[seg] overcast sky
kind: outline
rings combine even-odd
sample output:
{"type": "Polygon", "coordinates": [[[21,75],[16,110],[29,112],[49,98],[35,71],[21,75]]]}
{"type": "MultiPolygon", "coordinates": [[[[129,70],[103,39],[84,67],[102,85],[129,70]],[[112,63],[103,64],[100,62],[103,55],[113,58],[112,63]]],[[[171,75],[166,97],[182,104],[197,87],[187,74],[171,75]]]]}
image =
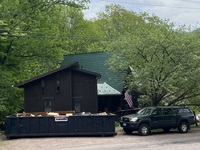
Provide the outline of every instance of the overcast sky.
{"type": "Polygon", "coordinates": [[[123,6],[126,10],[131,10],[138,13],[142,12],[146,12],[149,14],[154,14],[160,18],[163,19],[169,19],[171,23],[172,21],[176,26],[185,24],[187,26],[191,25],[192,27],[195,26],[200,27],[200,0],[91,0],[91,2],[89,6],[90,7],[89,9],[84,11],[85,17],[85,18],[90,19],[95,17],[97,12],[103,12],[106,5],[109,5],[114,3],[123,6]]]}

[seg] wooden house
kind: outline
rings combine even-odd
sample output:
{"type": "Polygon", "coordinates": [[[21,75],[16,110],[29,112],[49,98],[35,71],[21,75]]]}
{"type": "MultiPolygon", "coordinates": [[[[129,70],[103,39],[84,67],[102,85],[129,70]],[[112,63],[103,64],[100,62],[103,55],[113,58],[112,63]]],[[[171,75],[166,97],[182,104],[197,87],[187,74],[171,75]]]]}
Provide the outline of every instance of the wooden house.
{"type": "Polygon", "coordinates": [[[36,112],[67,111],[75,111],[76,113],[81,112],[86,112],[97,113],[98,111],[97,83],[97,79],[100,78],[100,74],[82,69],[79,66],[77,62],[74,62],[54,70],[21,83],[16,86],[20,88],[24,88],[24,106],[25,112],[36,112]]]}
{"type": "MultiPolygon", "coordinates": [[[[62,61],[61,66],[62,67],[75,62],[78,62],[79,64],[80,69],[84,69],[87,70],[101,74],[101,78],[98,78],[97,82],[98,98],[98,110],[99,112],[103,111],[114,112],[118,111],[122,109],[127,109],[127,103],[124,99],[124,95],[125,91],[124,86],[125,82],[124,77],[127,72],[111,72],[109,69],[108,60],[113,56],[109,53],[105,52],[91,52],[93,53],[74,54],[66,55],[64,56],[64,60],[62,61]]],[[[135,94],[133,98],[133,105],[136,109],[138,107],[137,100],[138,95],[135,94]]]]}

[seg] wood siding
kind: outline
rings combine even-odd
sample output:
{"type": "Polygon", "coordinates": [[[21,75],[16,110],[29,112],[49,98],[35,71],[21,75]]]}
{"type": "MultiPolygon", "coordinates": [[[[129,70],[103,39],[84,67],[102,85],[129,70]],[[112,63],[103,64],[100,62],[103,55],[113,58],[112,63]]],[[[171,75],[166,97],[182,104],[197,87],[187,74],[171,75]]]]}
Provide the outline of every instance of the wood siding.
{"type": "Polygon", "coordinates": [[[80,100],[81,108],[81,112],[88,112],[97,113],[98,111],[97,93],[97,84],[96,77],[91,75],[75,71],[73,71],[72,74],[72,79],[73,99],[73,103],[76,99],[79,100],[80,100]]]}
{"type": "Polygon", "coordinates": [[[24,107],[26,112],[39,112],[44,111],[44,102],[47,101],[51,101],[50,106],[51,104],[51,111],[69,111],[74,110],[74,99],[80,99],[81,105],[81,111],[95,113],[98,111],[97,94],[97,83],[96,76],[91,74],[85,73],[78,71],[73,70],[70,68],[68,68],[41,78],[31,82],[24,85],[24,100],[25,98],[24,107]],[[59,77],[59,90],[58,92],[57,85],[57,81],[59,77]],[[42,84],[42,79],[44,82],[44,88],[43,91],[41,86],[42,84]]]}

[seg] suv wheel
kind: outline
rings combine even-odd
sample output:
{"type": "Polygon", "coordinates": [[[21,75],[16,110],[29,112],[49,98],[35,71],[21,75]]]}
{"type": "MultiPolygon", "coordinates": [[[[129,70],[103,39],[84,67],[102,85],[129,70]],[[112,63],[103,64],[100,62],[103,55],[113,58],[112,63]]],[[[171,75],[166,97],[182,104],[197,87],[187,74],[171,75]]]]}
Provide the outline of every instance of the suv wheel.
{"type": "Polygon", "coordinates": [[[181,122],[178,127],[178,131],[181,133],[187,133],[188,131],[188,123],[186,122],[181,122]]]}
{"type": "Polygon", "coordinates": [[[131,129],[127,128],[123,128],[123,129],[126,134],[130,134],[134,131],[131,129]]]}
{"type": "Polygon", "coordinates": [[[145,136],[149,135],[151,131],[149,126],[146,124],[141,124],[138,130],[138,133],[143,136],[145,136]]]}

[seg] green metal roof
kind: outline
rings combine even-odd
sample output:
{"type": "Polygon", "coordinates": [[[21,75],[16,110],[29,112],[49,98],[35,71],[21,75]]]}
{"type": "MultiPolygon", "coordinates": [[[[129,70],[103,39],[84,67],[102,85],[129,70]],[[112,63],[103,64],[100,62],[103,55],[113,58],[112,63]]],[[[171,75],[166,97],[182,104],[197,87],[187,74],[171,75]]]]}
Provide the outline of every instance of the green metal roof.
{"type": "Polygon", "coordinates": [[[103,83],[98,83],[97,86],[98,91],[98,95],[121,95],[121,93],[115,89],[113,88],[105,82],[103,83]]]}
{"type": "Polygon", "coordinates": [[[110,86],[121,93],[123,89],[124,80],[123,78],[124,74],[122,73],[115,73],[110,71],[107,62],[112,55],[110,53],[104,52],[94,52],[92,53],[74,54],[65,55],[64,58],[64,59],[61,63],[61,67],[63,67],[69,64],[71,64],[77,62],[79,63],[79,67],[82,69],[90,71],[99,73],[101,76],[100,80],[99,78],[98,81],[98,85],[99,83],[101,84],[105,82],[110,86]]]}

